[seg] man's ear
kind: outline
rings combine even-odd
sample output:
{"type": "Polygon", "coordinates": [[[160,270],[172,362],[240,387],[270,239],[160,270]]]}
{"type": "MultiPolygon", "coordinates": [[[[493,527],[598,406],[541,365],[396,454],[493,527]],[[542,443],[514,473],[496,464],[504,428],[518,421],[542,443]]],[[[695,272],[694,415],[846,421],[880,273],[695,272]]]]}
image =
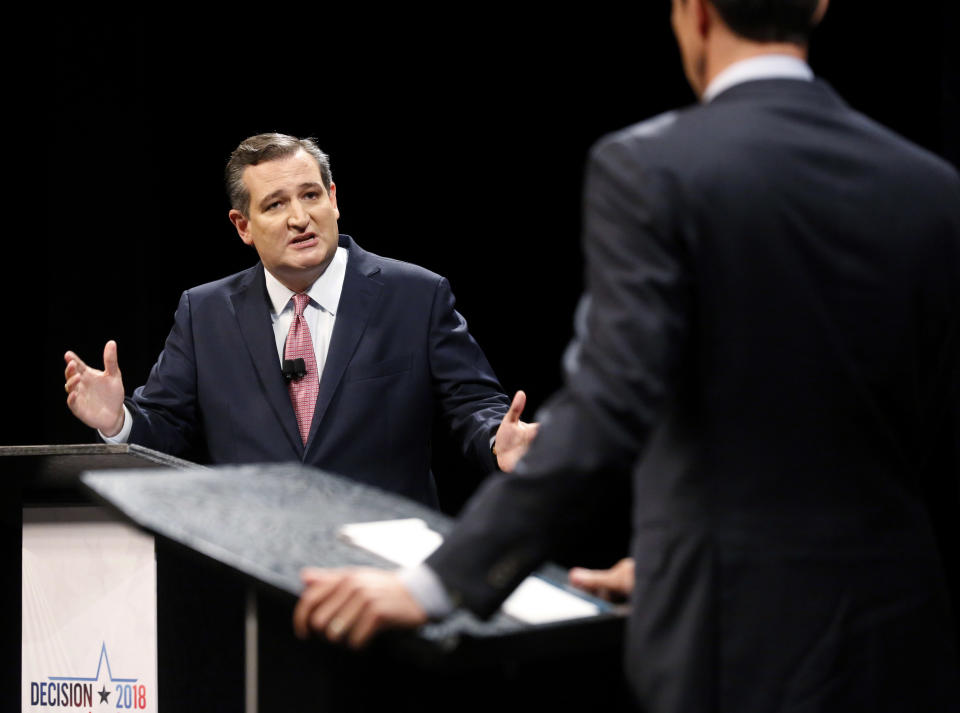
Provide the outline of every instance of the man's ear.
{"type": "Polygon", "coordinates": [[[241,239],[245,244],[250,245],[254,242],[249,232],[249,222],[242,212],[232,208],[227,215],[235,227],[241,239]]]}
{"type": "Polygon", "coordinates": [[[329,197],[333,207],[336,213],[336,218],[339,219],[340,215],[336,197],[336,184],[332,181],[328,190],[329,197]]]}
{"type": "Polygon", "coordinates": [[[698,35],[702,38],[706,37],[712,24],[715,20],[713,13],[717,12],[707,0],[689,0],[695,4],[693,9],[695,14],[696,28],[698,35]]]}
{"type": "Polygon", "coordinates": [[[815,27],[818,25],[823,18],[829,6],[829,0],[819,0],[817,6],[811,19],[811,25],[815,27]]]}

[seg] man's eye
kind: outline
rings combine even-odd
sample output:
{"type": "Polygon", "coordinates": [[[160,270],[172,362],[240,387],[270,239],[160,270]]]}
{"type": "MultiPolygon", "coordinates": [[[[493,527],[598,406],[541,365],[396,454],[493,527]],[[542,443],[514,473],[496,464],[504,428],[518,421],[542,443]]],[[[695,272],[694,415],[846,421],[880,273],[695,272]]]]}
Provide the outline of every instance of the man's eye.
{"type": "Polygon", "coordinates": [[[266,206],[265,211],[271,211],[276,209],[281,205],[281,201],[274,201],[266,206]]]}
{"type": "Polygon", "coordinates": [[[319,199],[320,195],[319,191],[311,191],[304,194],[304,198],[314,200],[319,199]]]}

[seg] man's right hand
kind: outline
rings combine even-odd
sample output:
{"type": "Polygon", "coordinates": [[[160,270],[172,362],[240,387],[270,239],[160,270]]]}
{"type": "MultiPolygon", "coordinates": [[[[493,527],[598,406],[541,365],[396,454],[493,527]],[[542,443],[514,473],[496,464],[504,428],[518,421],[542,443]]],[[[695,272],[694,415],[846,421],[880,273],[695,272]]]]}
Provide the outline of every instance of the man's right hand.
{"type": "Polygon", "coordinates": [[[124,422],[124,389],[117,359],[117,346],[115,341],[109,340],[105,346],[103,356],[105,369],[101,371],[90,367],[71,351],[65,352],[65,389],[67,393],[67,404],[74,415],[87,425],[98,430],[106,437],[115,436],[122,429],[124,422]]]}
{"type": "Polygon", "coordinates": [[[620,602],[629,598],[633,590],[634,584],[634,558],[623,558],[610,568],[605,570],[593,570],[577,567],[572,568],[569,573],[569,580],[572,585],[607,601],[620,602]]]}

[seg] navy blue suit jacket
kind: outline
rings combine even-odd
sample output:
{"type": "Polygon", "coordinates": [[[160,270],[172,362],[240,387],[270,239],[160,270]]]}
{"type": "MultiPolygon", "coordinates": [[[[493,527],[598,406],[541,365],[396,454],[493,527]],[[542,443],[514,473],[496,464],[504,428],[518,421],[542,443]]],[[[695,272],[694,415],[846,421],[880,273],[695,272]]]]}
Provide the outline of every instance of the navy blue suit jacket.
{"type": "Polygon", "coordinates": [[[487,471],[497,467],[489,443],[509,404],[484,354],[468,332],[466,322],[454,308],[454,300],[447,279],[419,267],[365,252],[348,236],[340,236],[340,245],[348,250],[346,274],[309,438],[303,446],[281,369],[272,326],[262,264],[223,279],[184,291],[165,347],[146,382],[126,402],[134,417],[130,441],[176,455],[188,455],[215,463],[303,462],[436,505],[436,493],[431,471],[431,435],[435,415],[444,419],[465,453],[487,471]]]}
{"type": "Polygon", "coordinates": [[[936,493],[943,513],[956,512],[960,466],[960,178],[951,167],[853,111],[825,84],[784,79],[750,81],[729,88],[709,103],[653,119],[606,138],[593,150],[586,177],[584,231],[588,294],[567,363],[567,384],[544,408],[539,435],[514,473],[488,479],[455,530],[427,562],[465,606],[488,615],[555,544],[579,535],[602,490],[629,477],[633,487],[633,552],[636,568],[626,655],[627,675],[645,712],[960,711],[960,683],[944,583],[943,562],[955,563],[956,539],[935,541],[926,496],[936,493]]]}

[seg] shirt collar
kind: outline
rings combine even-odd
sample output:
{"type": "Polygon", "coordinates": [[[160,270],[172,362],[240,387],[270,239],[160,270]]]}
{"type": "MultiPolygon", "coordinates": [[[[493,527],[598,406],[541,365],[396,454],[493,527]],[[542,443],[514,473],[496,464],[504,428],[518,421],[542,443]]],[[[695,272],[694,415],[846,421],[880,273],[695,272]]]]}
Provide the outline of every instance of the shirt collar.
{"type": "Polygon", "coordinates": [[[719,94],[733,86],[744,82],[762,79],[794,79],[810,81],[815,77],[808,64],[797,57],[783,54],[766,54],[746,59],[733,63],[718,74],[709,84],[702,96],[702,102],[707,103],[719,94]]]}
{"type": "MultiPolygon", "coordinates": [[[[324,271],[305,293],[318,305],[325,311],[335,316],[337,310],[344,281],[348,254],[346,248],[338,247],[331,262],[324,271]]],[[[264,272],[267,291],[274,313],[278,315],[290,304],[291,298],[295,293],[281,283],[270,271],[265,268],[264,272]]]]}

